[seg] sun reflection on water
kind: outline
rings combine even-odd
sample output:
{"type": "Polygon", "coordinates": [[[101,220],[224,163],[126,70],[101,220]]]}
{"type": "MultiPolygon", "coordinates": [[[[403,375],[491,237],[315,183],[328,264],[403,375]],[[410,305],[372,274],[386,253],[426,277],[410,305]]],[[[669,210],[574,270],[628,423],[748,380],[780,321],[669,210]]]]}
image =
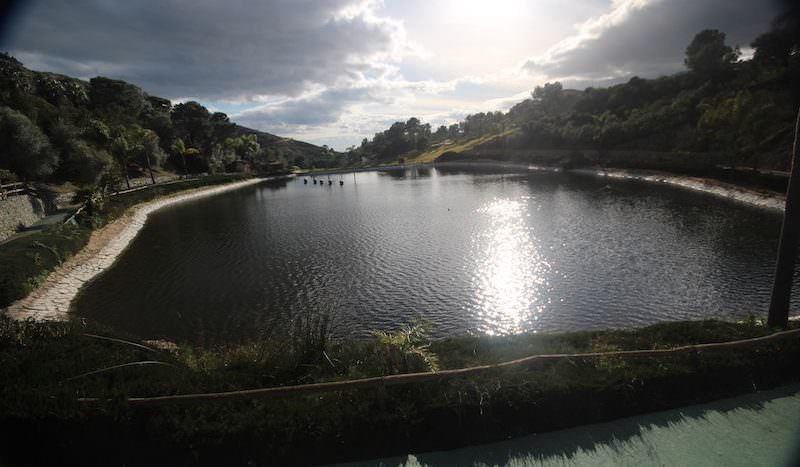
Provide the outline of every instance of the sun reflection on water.
{"type": "Polygon", "coordinates": [[[478,210],[478,214],[487,217],[486,226],[472,237],[472,248],[475,268],[472,274],[472,281],[480,311],[486,319],[480,321],[485,323],[479,331],[490,334],[505,334],[535,329],[535,322],[546,305],[548,284],[547,279],[550,267],[539,250],[533,227],[528,224],[528,197],[518,200],[499,198],[487,203],[478,210]]]}

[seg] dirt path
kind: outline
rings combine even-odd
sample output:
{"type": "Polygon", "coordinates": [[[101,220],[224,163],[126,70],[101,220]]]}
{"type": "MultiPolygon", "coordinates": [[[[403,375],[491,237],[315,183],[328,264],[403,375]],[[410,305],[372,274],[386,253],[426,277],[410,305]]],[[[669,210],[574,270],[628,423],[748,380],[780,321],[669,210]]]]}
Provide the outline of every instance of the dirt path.
{"type": "Polygon", "coordinates": [[[93,232],[86,246],[49,275],[43,284],[28,296],[12,304],[7,310],[6,315],[15,319],[62,320],[66,319],[70,304],[84,284],[113,264],[116,259],[132,241],[144,225],[149,214],[165,206],[213,195],[261,182],[265,179],[251,179],[243,181],[212,187],[198,188],[137,205],[131,208],[121,217],[93,232]]]}

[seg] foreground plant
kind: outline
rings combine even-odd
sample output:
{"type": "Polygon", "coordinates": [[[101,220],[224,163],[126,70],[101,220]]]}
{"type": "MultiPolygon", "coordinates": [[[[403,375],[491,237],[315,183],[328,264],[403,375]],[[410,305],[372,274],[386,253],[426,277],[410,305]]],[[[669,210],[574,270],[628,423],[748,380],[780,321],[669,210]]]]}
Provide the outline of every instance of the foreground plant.
{"type": "Polygon", "coordinates": [[[383,331],[376,331],[372,333],[380,345],[379,350],[383,352],[386,362],[393,371],[389,373],[399,373],[425,371],[434,372],[439,370],[439,363],[437,355],[430,349],[429,326],[425,323],[418,322],[404,327],[398,331],[392,333],[383,331]]]}

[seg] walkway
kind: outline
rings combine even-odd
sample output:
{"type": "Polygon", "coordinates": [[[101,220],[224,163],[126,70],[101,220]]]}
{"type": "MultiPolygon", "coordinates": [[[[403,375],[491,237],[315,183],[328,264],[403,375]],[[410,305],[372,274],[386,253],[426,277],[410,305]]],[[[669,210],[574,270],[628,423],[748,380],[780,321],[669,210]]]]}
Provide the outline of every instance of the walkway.
{"type": "Polygon", "coordinates": [[[721,401],[565,430],[528,436],[491,444],[345,465],[356,466],[516,466],[536,467],[613,466],[795,466],[800,465],[800,384],[721,401]]]}

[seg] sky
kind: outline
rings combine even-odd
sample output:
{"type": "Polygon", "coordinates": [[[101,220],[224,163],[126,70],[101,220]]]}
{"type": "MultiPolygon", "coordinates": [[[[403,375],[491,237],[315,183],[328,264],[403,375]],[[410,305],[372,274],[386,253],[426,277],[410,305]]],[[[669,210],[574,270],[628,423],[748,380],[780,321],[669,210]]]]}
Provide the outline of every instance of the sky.
{"type": "Polygon", "coordinates": [[[646,78],[683,71],[684,50],[696,33],[708,27],[726,32],[728,44],[740,46],[746,58],[749,45],[781,10],[776,0],[261,0],[71,0],[29,0],[11,9],[0,23],[0,47],[34,70],[57,72],[86,79],[99,75],[126,80],[152,94],[177,101],[196,100],[214,111],[226,112],[237,124],[342,150],[398,121],[414,116],[434,126],[452,123],[474,112],[504,110],[527,97],[537,85],[559,80],[568,88],[610,85],[637,76],[646,78]]]}

